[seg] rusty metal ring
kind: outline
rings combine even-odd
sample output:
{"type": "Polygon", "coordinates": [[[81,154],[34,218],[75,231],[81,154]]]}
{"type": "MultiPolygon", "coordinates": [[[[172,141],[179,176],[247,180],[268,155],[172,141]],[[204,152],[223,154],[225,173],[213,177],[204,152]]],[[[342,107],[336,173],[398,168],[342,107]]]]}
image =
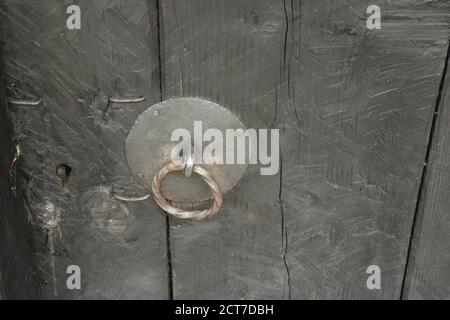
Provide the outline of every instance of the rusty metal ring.
{"type": "Polygon", "coordinates": [[[198,165],[193,166],[192,170],[202,178],[209,187],[213,197],[213,204],[210,208],[200,211],[188,211],[171,206],[167,200],[163,195],[161,191],[161,182],[169,173],[179,171],[184,171],[187,165],[183,164],[178,164],[171,162],[162,168],[154,177],[152,184],[153,197],[157,204],[166,212],[180,219],[186,219],[201,220],[214,215],[219,211],[222,204],[222,194],[217,183],[211,174],[204,168],[198,165]]]}

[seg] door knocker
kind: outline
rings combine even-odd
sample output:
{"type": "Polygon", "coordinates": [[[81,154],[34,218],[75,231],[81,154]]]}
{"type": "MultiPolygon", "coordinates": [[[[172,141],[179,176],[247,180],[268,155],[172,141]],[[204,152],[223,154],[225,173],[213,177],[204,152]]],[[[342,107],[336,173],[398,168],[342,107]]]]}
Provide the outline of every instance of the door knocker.
{"type": "MultiPolygon", "coordinates": [[[[245,128],[237,116],[227,109],[213,102],[198,98],[172,98],[153,105],[139,116],[132,127],[126,140],[126,160],[131,171],[140,184],[144,186],[150,193],[141,197],[127,197],[115,195],[117,199],[124,201],[140,201],[148,199],[152,195],[154,200],[165,212],[181,219],[201,220],[214,215],[221,209],[223,194],[232,189],[241,179],[247,168],[247,164],[227,164],[223,161],[211,161],[206,153],[208,141],[208,132],[222,133],[225,137],[227,129],[236,132],[244,132],[245,128]],[[177,138],[194,138],[187,153],[180,156],[182,160],[173,160],[174,149],[181,143],[177,138]],[[208,208],[201,210],[186,210],[177,206],[173,203],[184,204],[194,209],[196,203],[206,203],[212,203],[208,208]]],[[[231,150],[220,150],[224,154],[231,150]]]]}

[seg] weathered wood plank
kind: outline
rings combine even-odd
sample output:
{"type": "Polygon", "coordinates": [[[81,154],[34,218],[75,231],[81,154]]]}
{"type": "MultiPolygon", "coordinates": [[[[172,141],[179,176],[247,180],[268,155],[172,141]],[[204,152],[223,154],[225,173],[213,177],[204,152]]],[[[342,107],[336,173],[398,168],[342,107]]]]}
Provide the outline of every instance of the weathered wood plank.
{"type": "MultiPolygon", "coordinates": [[[[3,51],[3,47],[1,44],[0,49],[0,299],[30,299],[36,297],[37,291],[33,281],[32,272],[32,251],[30,243],[31,238],[26,220],[26,213],[22,199],[18,196],[15,190],[17,174],[16,169],[19,161],[13,163],[15,152],[12,129],[6,114],[6,101],[3,66],[1,59],[3,51]]],[[[0,26],[4,24],[0,20],[0,26]]]]}
{"type": "Polygon", "coordinates": [[[262,177],[256,168],[252,168],[234,191],[226,195],[223,211],[211,220],[198,223],[172,221],[171,235],[175,298],[350,298],[399,298],[416,197],[438,85],[443,66],[449,32],[445,4],[426,1],[378,1],[383,13],[382,30],[370,31],[366,29],[366,10],[372,1],[331,0],[327,1],[247,1],[192,1],[162,0],[163,90],[165,98],[176,96],[203,96],[232,109],[250,128],[281,128],[282,170],[278,176],[262,177]],[[366,268],[374,263],[382,269],[382,291],[366,289],[366,268]]]}
{"type": "Polygon", "coordinates": [[[448,72],[444,84],[437,116],[435,128],[423,188],[421,194],[413,236],[411,243],[411,252],[406,275],[403,299],[450,299],[450,201],[449,197],[450,183],[450,76],[448,72]]]}
{"type": "Polygon", "coordinates": [[[300,165],[285,166],[286,180],[285,206],[290,213],[287,261],[291,271],[293,296],[301,298],[399,298],[412,222],[434,106],[445,58],[449,34],[448,27],[448,9],[436,8],[424,1],[390,3],[386,0],[378,3],[382,10],[382,30],[371,31],[365,30],[365,10],[371,1],[326,1],[326,5],[312,1],[302,1],[301,57],[307,58],[301,65],[301,88],[295,90],[300,107],[299,118],[304,121],[300,126],[304,144],[298,148],[301,158],[300,165]],[[379,265],[382,273],[382,289],[369,291],[366,286],[368,265],[379,265]]]}
{"type": "MultiPolygon", "coordinates": [[[[251,128],[269,128],[274,120],[275,87],[280,70],[279,39],[283,33],[283,13],[278,2],[260,1],[162,1],[162,15],[164,76],[163,87],[164,98],[175,96],[203,96],[229,108],[251,128]]],[[[220,214],[212,219],[199,223],[173,221],[171,228],[172,260],[174,275],[174,298],[197,298],[201,299],[222,298],[260,298],[287,297],[286,273],[283,258],[281,214],[278,206],[279,176],[260,177],[258,168],[251,168],[249,172],[234,191],[228,194],[220,214]]]]}
{"type": "Polygon", "coordinates": [[[156,1],[106,1],[75,1],[81,10],[81,30],[67,30],[66,25],[68,3],[60,1],[5,1],[4,16],[7,22],[5,63],[9,96],[13,98],[41,98],[44,103],[38,107],[11,107],[16,132],[23,150],[23,169],[27,174],[25,193],[33,218],[35,253],[34,263],[39,272],[43,298],[156,298],[163,299],[168,297],[165,218],[152,202],[126,204],[113,200],[109,192],[111,187],[117,191],[132,194],[138,192],[125,161],[124,144],[128,131],[138,114],[160,99],[159,56],[156,1]],[[68,264],[81,266],[81,290],[69,291],[66,286],[68,264]],[[137,104],[112,104],[108,109],[108,97],[132,96],[146,95],[146,102],[137,104]],[[71,178],[64,189],[54,170],[60,163],[72,166],[71,178]],[[60,215],[60,228],[49,228],[48,223],[60,215]]]}

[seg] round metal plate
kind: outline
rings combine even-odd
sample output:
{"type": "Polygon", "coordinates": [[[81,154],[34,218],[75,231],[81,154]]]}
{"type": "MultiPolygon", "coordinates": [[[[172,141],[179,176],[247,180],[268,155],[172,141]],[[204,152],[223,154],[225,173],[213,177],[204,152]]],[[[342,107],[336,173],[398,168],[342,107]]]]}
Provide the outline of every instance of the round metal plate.
{"type": "MultiPolygon", "coordinates": [[[[187,129],[191,134],[191,140],[194,141],[194,121],[202,121],[203,132],[210,128],[218,129],[222,132],[225,144],[226,129],[245,129],[243,123],[229,110],[213,102],[197,98],[173,98],[154,105],[145,111],[138,117],[131,130],[126,141],[126,154],[127,162],[132,172],[143,185],[150,191],[154,175],[166,164],[171,161],[170,156],[172,148],[179,142],[171,142],[172,132],[177,129],[187,129]]],[[[195,174],[190,177],[186,177],[180,172],[167,176],[162,183],[163,194],[170,200],[180,202],[193,202],[211,199],[209,191],[204,182],[195,174]]],[[[208,165],[201,165],[212,174],[223,193],[232,189],[239,181],[247,168],[247,164],[216,164],[208,165]]],[[[203,147],[208,144],[203,142],[203,147]]]]}

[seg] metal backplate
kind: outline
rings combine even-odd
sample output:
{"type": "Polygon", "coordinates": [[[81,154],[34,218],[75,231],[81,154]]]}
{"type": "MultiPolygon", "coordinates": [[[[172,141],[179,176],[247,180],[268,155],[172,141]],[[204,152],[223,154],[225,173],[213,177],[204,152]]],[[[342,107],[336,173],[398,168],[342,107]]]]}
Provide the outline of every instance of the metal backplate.
{"type": "MultiPolygon", "coordinates": [[[[126,156],[128,164],[132,172],[143,185],[150,191],[153,177],[163,166],[171,161],[170,155],[172,149],[178,142],[172,142],[171,137],[174,130],[179,129],[187,129],[191,134],[192,141],[194,141],[194,121],[202,121],[203,131],[212,128],[222,131],[225,143],[226,129],[245,129],[243,123],[229,110],[213,102],[197,98],[173,98],[154,105],[145,111],[139,116],[131,130],[126,141],[126,156]]],[[[195,174],[190,177],[185,177],[182,171],[168,175],[163,181],[162,190],[167,199],[180,202],[193,202],[211,199],[210,193],[204,182],[195,174]]],[[[203,164],[204,168],[212,174],[223,193],[233,188],[241,178],[247,168],[247,164],[215,164],[209,165],[203,164]]],[[[209,143],[205,142],[203,147],[209,143]]]]}

